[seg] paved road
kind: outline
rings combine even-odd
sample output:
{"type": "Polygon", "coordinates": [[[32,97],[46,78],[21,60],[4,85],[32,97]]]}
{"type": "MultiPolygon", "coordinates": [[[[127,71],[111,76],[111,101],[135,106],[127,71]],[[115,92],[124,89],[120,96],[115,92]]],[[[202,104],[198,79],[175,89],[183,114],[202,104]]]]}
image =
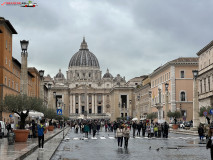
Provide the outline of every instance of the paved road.
{"type": "Polygon", "coordinates": [[[111,132],[100,132],[100,134],[96,136],[98,139],[92,139],[90,134],[88,139],[84,139],[84,134],[75,134],[73,130],[70,130],[66,137],[68,139],[61,143],[58,149],[51,160],[59,160],[57,159],[66,160],[95,160],[93,159],[102,160],[130,160],[137,160],[141,159],[160,160],[186,160],[184,159],[191,160],[210,160],[210,151],[205,148],[205,144],[202,144],[197,136],[183,135],[170,133],[168,139],[158,138],[153,138],[151,139],[139,137],[134,138],[130,138],[129,145],[128,149],[120,148],[117,147],[117,139],[114,138],[114,134],[111,132]]]}

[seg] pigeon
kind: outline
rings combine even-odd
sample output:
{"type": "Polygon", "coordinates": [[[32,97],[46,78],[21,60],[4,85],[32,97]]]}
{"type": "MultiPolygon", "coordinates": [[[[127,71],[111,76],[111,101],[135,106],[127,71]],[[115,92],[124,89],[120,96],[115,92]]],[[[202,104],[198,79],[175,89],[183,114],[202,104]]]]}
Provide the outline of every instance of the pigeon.
{"type": "Polygon", "coordinates": [[[163,147],[159,147],[162,149],[163,149],[163,147]]]}
{"type": "Polygon", "coordinates": [[[159,151],[159,148],[157,148],[156,151],[159,151]]]}
{"type": "Polygon", "coordinates": [[[151,146],[150,145],[149,150],[151,150],[151,146]]]}

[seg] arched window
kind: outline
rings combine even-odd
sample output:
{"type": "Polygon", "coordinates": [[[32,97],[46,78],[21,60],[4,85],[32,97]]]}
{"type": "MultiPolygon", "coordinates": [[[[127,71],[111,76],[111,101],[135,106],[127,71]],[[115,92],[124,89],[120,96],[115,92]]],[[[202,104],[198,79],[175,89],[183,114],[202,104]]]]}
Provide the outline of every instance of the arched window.
{"type": "Polygon", "coordinates": [[[182,91],[180,97],[181,95],[181,101],[185,101],[186,97],[185,99],[185,92],[182,91]]]}

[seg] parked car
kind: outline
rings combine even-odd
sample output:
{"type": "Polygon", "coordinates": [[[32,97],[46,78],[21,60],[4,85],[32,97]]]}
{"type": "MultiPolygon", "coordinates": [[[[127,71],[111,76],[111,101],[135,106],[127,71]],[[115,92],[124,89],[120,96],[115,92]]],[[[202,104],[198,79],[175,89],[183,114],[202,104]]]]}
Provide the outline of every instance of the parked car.
{"type": "Polygon", "coordinates": [[[6,126],[4,121],[0,121],[0,136],[1,138],[7,135],[7,131],[6,126]]]}

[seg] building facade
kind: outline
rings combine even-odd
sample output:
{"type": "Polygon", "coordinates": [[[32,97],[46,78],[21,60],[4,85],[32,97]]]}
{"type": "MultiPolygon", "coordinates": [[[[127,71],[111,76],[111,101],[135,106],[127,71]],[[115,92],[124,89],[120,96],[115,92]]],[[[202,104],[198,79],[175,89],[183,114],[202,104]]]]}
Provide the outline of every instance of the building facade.
{"type": "MultiPolygon", "coordinates": [[[[21,85],[21,64],[17,59],[12,56],[12,35],[17,33],[16,31],[10,22],[10,21],[0,17],[0,103],[1,103],[5,96],[8,95],[12,94],[14,95],[19,94],[22,92],[21,85]]],[[[35,69],[29,68],[30,69],[26,71],[27,82],[26,83],[27,87],[26,94],[29,96],[34,96],[38,97],[37,92],[39,89],[39,81],[37,78],[35,69]]],[[[2,120],[6,122],[8,122],[11,120],[8,116],[12,113],[2,112],[0,114],[0,120],[2,120]]]]}
{"type": "Polygon", "coordinates": [[[82,44],[81,42],[79,51],[73,55],[70,61],[68,66],[68,70],[66,73],[66,78],[60,69],[57,74],[54,78],[54,81],[49,75],[49,78],[45,77],[45,84],[52,83],[53,85],[51,91],[48,96],[48,107],[55,109],[61,108],[64,115],[68,116],[71,118],[105,118],[109,119],[114,120],[118,117],[132,117],[134,108],[132,107],[134,103],[133,93],[134,87],[126,83],[125,77],[122,77],[118,74],[115,78],[111,75],[108,68],[106,72],[102,77],[102,72],[100,68],[98,60],[94,54],[89,50],[86,42],[84,37],[82,44]]]}
{"type": "Polygon", "coordinates": [[[199,57],[199,61],[198,78],[197,78],[199,82],[198,81],[199,101],[199,108],[202,107],[212,107],[213,105],[213,41],[211,41],[211,42],[198,52],[197,54],[199,57]]]}
{"type": "Polygon", "coordinates": [[[169,62],[162,66],[158,68],[152,73],[150,74],[151,84],[152,99],[151,106],[151,111],[153,112],[157,112],[158,114],[158,122],[162,123],[166,120],[167,114],[169,110],[173,112],[178,111],[182,112],[183,120],[189,121],[193,119],[193,75],[192,70],[196,70],[198,67],[198,58],[192,57],[189,58],[179,58],[169,62]],[[168,85],[168,90],[167,92],[165,86],[166,82],[169,86],[168,85]]]}

